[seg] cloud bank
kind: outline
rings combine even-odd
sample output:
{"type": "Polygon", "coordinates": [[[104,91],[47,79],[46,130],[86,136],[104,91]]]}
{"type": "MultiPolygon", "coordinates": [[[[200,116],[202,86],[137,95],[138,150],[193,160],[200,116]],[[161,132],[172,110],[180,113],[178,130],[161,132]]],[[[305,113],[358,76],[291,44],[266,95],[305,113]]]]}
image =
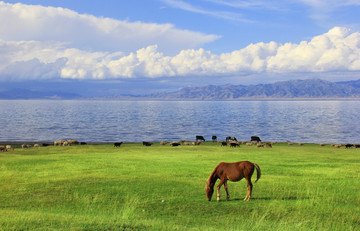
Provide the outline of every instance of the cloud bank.
{"type": "Polygon", "coordinates": [[[193,76],[249,75],[266,73],[343,72],[360,71],[360,33],[351,31],[343,27],[335,27],[327,32],[313,38],[309,41],[282,44],[275,42],[251,44],[242,49],[227,53],[214,54],[210,51],[193,47],[214,40],[217,36],[188,31],[178,30],[170,25],[132,23],[105,18],[99,18],[89,15],[82,15],[66,9],[18,4],[8,4],[0,1],[0,80],[17,80],[62,78],[71,79],[124,79],[193,76]],[[172,56],[162,50],[171,44],[177,49],[176,53],[172,56]]]}
{"type": "Polygon", "coordinates": [[[185,30],[176,29],[173,24],[163,24],[123,21],[110,18],[97,17],[85,14],[80,14],[74,11],[64,8],[46,7],[38,5],[11,4],[0,1],[0,39],[8,41],[61,41],[69,47],[74,47],[85,50],[106,51],[110,51],[119,50],[125,52],[129,52],[157,43],[161,51],[172,53],[176,53],[184,49],[199,47],[205,43],[212,42],[220,37],[216,35],[211,35],[185,30]]]}

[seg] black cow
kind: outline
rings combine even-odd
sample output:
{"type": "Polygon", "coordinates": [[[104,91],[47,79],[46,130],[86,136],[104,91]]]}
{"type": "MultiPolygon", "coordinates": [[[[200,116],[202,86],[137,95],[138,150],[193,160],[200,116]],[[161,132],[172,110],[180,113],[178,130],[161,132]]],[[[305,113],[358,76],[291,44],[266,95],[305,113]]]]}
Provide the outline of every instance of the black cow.
{"type": "Polygon", "coordinates": [[[350,148],[354,146],[353,144],[346,144],[345,146],[346,148],[350,148]]]}
{"type": "Polygon", "coordinates": [[[143,142],[142,144],[145,146],[150,146],[154,143],[148,142],[143,142]]]}
{"type": "Polygon", "coordinates": [[[261,139],[257,136],[251,136],[251,142],[261,142],[261,139]]]}
{"type": "Polygon", "coordinates": [[[230,144],[230,147],[240,147],[240,145],[239,144],[235,142],[228,143],[230,144]]]}
{"type": "Polygon", "coordinates": [[[212,136],[212,140],[213,142],[217,141],[217,136],[212,136]]]}
{"type": "Polygon", "coordinates": [[[123,142],[116,142],[115,144],[114,142],[114,147],[120,147],[123,142]]]}
{"type": "Polygon", "coordinates": [[[205,142],[205,138],[202,136],[196,136],[196,141],[200,140],[205,142]]]}
{"type": "Polygon", "coordinates": [[[221,146],[227,146],[227,142],[223,141],[221,142],[221,146]]]}
{"type": "Polygon", "coordinates": [[[172,142],[171,141],[170,146],[177,147],[175,146],[180,146],[181,145],[180,142],[172,142]]]}
{"type": "Polygon", "coordinates": [[[236,137],[232,136],[228,136],[227,138],[226,136],[226,142],[233,141],[237,141],[236,137]]]}

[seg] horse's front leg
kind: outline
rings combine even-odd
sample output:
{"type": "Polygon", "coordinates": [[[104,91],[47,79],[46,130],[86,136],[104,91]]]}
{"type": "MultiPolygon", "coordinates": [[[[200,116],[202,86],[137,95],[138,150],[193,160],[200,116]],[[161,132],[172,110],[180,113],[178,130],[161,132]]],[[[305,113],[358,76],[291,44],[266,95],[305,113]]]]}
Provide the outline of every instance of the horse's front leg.
{"type": "Polygon", "coordinates": [[[229,195],[227,181],[224,181],[224,185],[225,189],[227,195],[226,200],[229,200],[230,199],[230,195],[229,195]]]}
{"type": "Polygon", "coordinates": [[[221,179],[217,187],[217,201],[220,201],[220,189],[222,185],[223,183],[224,185],[224,179],[221,179]]]}

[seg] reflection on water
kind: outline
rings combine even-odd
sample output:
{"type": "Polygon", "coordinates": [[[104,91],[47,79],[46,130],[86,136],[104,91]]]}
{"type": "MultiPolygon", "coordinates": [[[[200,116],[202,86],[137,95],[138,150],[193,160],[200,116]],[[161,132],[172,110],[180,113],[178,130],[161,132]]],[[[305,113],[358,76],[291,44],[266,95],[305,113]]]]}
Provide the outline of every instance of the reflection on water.
{"type": "Polygon", "coordinates": [[[121,141],[130,142],[172,140],[194,140],[196,135],[201,135],[210,140],[212,135],[217,135],[222,141],[227,136],[235,136],[240,140],[249,140],[252,135],[260,136],[264,141],[278,141],[307,142],[360,143],[360,121],[357,117],[360,113],[360,101],[164,101],[96,101],[26,100],[0,100],[0,117],[1,127],[0,140],[5,141],[51,141],[66,138],[71,138],[83,141],[104,142],[121,141]]]}

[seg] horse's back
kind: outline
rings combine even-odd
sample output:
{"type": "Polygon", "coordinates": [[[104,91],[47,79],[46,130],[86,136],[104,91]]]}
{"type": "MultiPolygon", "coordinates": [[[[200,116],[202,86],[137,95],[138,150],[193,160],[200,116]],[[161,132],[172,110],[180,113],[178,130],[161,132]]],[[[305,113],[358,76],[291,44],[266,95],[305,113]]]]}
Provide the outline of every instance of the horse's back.
{"type": "Polygon", "coordinates": [[[245,177],[251,176],[254,170],[254,166],[251,162],[247,161],[238,161],[240,162],[228,163],[224,162],[220,162],[216,168],[218,173],[221,179],[221,175],[225,175],[224,176],[222,176],[227,178],[227,180],[234,181],[238,181],[245,177]]]}

